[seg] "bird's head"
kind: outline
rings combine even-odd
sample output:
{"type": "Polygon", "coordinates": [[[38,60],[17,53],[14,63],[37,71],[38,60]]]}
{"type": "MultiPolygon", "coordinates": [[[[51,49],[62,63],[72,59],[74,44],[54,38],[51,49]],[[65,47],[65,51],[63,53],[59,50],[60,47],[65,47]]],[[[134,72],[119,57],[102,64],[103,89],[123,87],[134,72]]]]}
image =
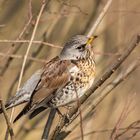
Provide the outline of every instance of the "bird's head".
{"type": "Polygon", "coordinates": [[[87,49],[88,50],[91,48],[92,44],[92,43],[97,36],[88,37],[83,35],[77,35],[73,37],[64,45],[64,47],[61,52],[60,55],[60,59],[63,60],[77,60],[81,59],[86,58],[87,53],[87,49]]]}

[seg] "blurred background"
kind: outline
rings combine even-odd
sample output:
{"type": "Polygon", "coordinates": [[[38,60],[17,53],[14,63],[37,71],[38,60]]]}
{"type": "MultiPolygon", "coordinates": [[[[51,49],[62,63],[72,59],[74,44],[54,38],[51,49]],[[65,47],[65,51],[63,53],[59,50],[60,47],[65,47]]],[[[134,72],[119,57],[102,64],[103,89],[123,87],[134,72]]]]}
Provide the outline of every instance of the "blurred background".
{"type": "MultiPolygon", "coordinates": [[[[103,8],[107,1],[108,0],[50,0],[42,14],[35,36],[35,40],[54,44],[54,47],[41,43],[33,43],[29,53],[30,59],[27,60],[23,78],[21,86],[35,71],[43,66],[44,60],[48,61],[55,56],[61,51],[61,48],[68,39],[77,34],[87,34],[103,8]]],[[[24,55],[26,53],[28,42],[21,42],[17,43],[16,41],[22,40],[29,41],[41,6],[41,0],[0,0],[0,89],[0,93],[5,103],[12,95],[15,95],[24,55]]],[[[92,102],[95,96],[91,96],[83,106],[89,109],[82,111],[83,120],[84,140],[109,140],[113,129],[116,125],[125,107],[129,104],[129,110],[121,121],[119,128],[126,128],[132,123],[140,119],[140,68],[137,69],[111,92],[99,105],[94,111],[89,112],[92,107],[92,102]],[[88,112],[90,113],[84,118],[84,115],[88,112]]],[[[98,35],[98,39],[94,42],[94,48],[96,63],[97,78],[104,73],[104,72],[116,59],[123,50],[127,48],[132,37],[140,33],[140,0],[113,0],[113,1],[107,13],[94,34],[98,35]]],[[[13,127],[17,140],[28,140],[32,139],[36,140],[40,139],[48,116],[48,110],[47,110],[32,120],[28,120],[27,116],[23,117],[20,121],[13,125],[13,127]]],[[[96,92],[98,95],[106,85],[121,73],[125,72],[129,65],[139,57],[140,57],[140,46],[138,46],[127,59],[113,75],[113,76],[106,81],[96,92]]],[[[65,130],[74,130],[64,139],[69,140],[76,140],[81,139],[80,128],[77,124],[79,121],[79,117],[65,130]]],[[[127,140],[130,138],[133,140],[139,140],[140,136],[139,132],[140,128],[140,123],[136,134],[134,130],[129,131],[120,137],[121,140],[127,140]]],[[[7,127],[3,115],[0,115],[0,139],[4,140],[7,127]]],[[[23,106],[21,105],[15,109],[14,118],[23,106]]],[[[56,125],[60,118],[56,116],[54,125],[56,125]]],[[[10,115],[11,110],[8,110],[8,114],[10,115]]]]}

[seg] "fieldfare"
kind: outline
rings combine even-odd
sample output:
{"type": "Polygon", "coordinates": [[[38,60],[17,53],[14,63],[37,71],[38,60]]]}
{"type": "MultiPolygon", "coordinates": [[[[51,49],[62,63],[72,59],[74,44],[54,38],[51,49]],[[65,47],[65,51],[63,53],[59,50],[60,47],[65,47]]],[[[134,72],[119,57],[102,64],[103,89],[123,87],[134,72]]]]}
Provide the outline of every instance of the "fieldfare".
{"type": "Polygon", "coordinates": [[[77,35],[73,37],[64,45],[64,47],[60,54],[45,64],[45,66],[34,74],[32,76],[17,93],[13,98],[9,100],[5,106],[7,110],[8,109],[25,102],[27,102],[27,103],[23,109],[17,116],[14,121],[14,122],[24,115],[29,112],[30,114],[30,118],[32,118],[42,111],[49,107],[54,108],[58,108],[58,107],[67,105],[75,101],[79,98],[90,88],[94,81],[95,77],[95,67],[94,54],[92,48],[92,43],[96,36],[90,37],[89,37],[82,35],[77,35]]]}

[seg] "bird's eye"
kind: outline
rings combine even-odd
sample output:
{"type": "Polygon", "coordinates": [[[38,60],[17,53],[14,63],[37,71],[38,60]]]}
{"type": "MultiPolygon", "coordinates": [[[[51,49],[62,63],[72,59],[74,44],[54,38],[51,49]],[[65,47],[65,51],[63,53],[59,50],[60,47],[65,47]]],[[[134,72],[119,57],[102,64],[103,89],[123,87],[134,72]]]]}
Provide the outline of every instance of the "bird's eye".
{"type": "Polygon", "coordinates": [[[83,46],[80,46],[76,48],[80,50],[82,47],[83,46]]]}
{"type": "Polygon", "coordinates": [[[84,44],[79,46],[78,45],[77,49],[83,51],[84,51],[85,47],[86,44],[84,44]]]}

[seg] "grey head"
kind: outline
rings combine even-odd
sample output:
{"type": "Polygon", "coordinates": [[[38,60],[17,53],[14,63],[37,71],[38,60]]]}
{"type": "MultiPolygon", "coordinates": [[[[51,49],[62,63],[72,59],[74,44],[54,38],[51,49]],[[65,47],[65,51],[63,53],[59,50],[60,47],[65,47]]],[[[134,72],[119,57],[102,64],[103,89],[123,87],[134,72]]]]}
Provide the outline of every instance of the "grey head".
{"type": "Polygon", "coordinates": [[[61,52],[59,56],[61,60],[77,60],[82,59],[86,57],[87,51],[90,47],[92,43],[92,42],[95,37],[88,37],[84,35],[77,35],[73,37],[64,45],[64,47],[61,52]]]}

